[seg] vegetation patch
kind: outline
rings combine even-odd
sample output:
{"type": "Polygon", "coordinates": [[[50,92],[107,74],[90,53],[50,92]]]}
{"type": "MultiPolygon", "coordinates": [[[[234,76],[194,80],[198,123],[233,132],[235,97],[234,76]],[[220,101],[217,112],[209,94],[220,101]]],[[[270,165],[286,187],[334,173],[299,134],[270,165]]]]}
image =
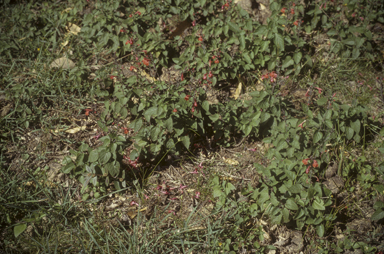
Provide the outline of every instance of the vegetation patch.
{"type": "Polygon", "coordinates": [[[9,252],[200,253],[382,253],[384,249],[384,161],[384,116],[383,35],[384,11],[382,2],[373,0],[293,2],[289,1],[203,0],[71,1],[62,2],[8,1],[1,7],[0,26],[0,117],[0,182],[0,249],[9,252]]]}

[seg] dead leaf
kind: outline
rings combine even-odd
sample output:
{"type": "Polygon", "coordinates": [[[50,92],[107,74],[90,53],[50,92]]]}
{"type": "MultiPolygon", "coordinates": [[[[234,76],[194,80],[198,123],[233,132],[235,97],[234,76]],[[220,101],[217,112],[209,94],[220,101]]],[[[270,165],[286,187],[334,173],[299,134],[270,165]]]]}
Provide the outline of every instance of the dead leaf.
{"type": "Polygon", "coordinates": [[[242,84],[240,81],[234,95],[234,99],[237,100],[239,97],[241,93],[242,89],[242,84]]]}
{"type": "Polygon", "coordinates": [[[226,159],[227,158],[223,157],[224,162],[231,165],[239,165],[239,162],[230,158],[226,159]]]}
{"type": "Polygon", "coordinates": [[[50,64],[50,68],[56,68],[71,69],[75,67],[76,66],[75,63],[66,57],[62,57],[55,60],[50,64]]]}

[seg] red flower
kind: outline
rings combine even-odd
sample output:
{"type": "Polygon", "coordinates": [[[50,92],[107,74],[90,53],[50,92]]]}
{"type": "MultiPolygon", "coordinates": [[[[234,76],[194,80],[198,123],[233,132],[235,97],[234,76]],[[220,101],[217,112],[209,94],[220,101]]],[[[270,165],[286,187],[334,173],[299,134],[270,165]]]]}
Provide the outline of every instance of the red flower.
{"type": "Polygon", "coordinates": [[[141,15],[141,12],[139,11],[138,10],[135,14],[141,15]]]}
{"type": "Polygon", "coordinates": [[[196,107],[199,105],[197,103],[195,99],[194,102],[193,106],[196,107]]]}
{"type": "Polygon", "coordinates": [[[203,80],[206,80],[207,79],[207,75],[205,73],[203,76],[203,80]]]}
{"type": "Polygon", "coordinates": [[[85,115],[88,116],[89,116],[89,113],[93,110],[91,109],[85,109],[85,115]]]}
{"type": "Polygon", "coordinates": [[[132,14],[130,14],[129,17],[132,18],[132,14]]]}
{"type": "Polygon", "coordinates": [[[190,96],[191,95],[186,95],[184,99],[187,101],[189,100],[190,96]]]}
{"type": "Polygon", "coordinates": [[[309,167],[306,169],[306,174],[308,174],[311,166],[307,166],[309,167]]]}
{"type": "Polygon", "coordinates": [[[312,165],[314,168],[318,167],[319,166],[316,160],[315,159],[312,165]]]}
{"type": "Polygon", "coordinates": [[[131,206],[135,205],[139,206],[139,204],[137,202],[133,201],[131,201],[130,204],[131,206]]]}
{"type": "Polygon", "coordinates": [[[210,77],[208,78],[212,78],[213,76],[212,72],[210,71],[208,76],[210,77]]]}
{"type": "Polygon", "coordinates": [[[216,64],[220,63],[219,62],[219,60],[217,59],[213,62],[216,64]]]}
{"type": "Polygon", "coordinates": [[[302,162],[304,165],[308,165],[308,160],[310,159],[303,159],[302,162]]]}
{"type": "Polygon", "coordinates": [[[298,26],[298,21],[295,21],[293,24],[296,26],[298,26]]]}
{"type": "Polygon", "coordinates": [[[115,76],[111,75],[110,78],[112,80],[117,76],[115,76]]]}
{"type": "Polygon", "coordinates": [[[203,41],[203,38],[200,36],[198,40],[201,42],[203,41]]]}
{"type": "Polygon", "coordinates": [[[125,43],[127,46],[128,42],[131,46],[133,44],[133,40],[131,39],[130,40],[126,40],[128,41],[125,43]]]}
{"type": "Polygon", "coordinates": [[[196,21],[194,20],[193,19],[192,26],[195,26],[196,25],[196,21]]]}
{"type": "Polygon", "coordinates": [[[144,58],[142,62],[143,62],[144,65],[149,66],[150,60],[146,58],[144,58]]]}
{"type": "Polygon", "coordinates": [[[292,3],[293,8],[295,5],[295,3],[292,3]]]}
{"type": "Polygon", "coordinates": [[[287,8],[285,7],[281,9],[281,12],[284,14],[287,8]]]}
{"type": "Polygon", "coordinates": [[[196,108],[192,107],[191,112],[194,113],[195,109],[196,108]]]}
{"type": "Polygon", "coordinates": [[[130,66],[130,71],[131,71],[136,68],[134,66],[130,66]]]}
{"type": "Polygon", "coordinates": [[[289,10],[291,11],[291,14],[295,14],[295,13],[294,9],[289,10]]]}
{"type": "Polygon", "coordinates": [[[173,108],[173,112],[176,113],[177,111],[176,107],[174,110],[173,108]]]}

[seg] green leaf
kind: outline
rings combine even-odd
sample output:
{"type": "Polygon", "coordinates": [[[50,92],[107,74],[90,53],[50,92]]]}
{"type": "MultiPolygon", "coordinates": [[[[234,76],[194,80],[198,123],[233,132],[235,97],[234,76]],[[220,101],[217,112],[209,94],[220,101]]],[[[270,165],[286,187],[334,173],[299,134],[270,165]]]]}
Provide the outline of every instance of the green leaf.
{"type": "Polygon", "coordinates": [[[212,122],[216,122],[220,117],[220,115],[219,114],[215,114],[208,117],[210,118],[212,122]]]}
{"type": "Polygon", "coordinates": [[[229,27],[229,29],[236,33],[238,33],[242,31],[238,25],[229,21],[227,23],[229,27]]]}
{"type": "Polygon", "coordinates": [[[240,47],[239,46],[240,50],[244,50],[245,48],[245,38],[244,33],[245,32],[241,33],[239,37],[240,47]]]}
{"type": "Polygon", "coordinates": [[[294,60],[297,65],[300,61],[302,57],[302,53],[300,52],[296,52],[293,57],[294,60]]]}
{"type": "Polygon", "coordinates": [[[165,126],[169,132],[172,132],[173,130],[173,121],[171,115],[164,123],[165,126]]]}
{"type": "Polygon", "coordinates": [[[352,128],[348,127],[346,129],[346,136],[348,140],[352,139],[352,138],[354,134],[354,130],[352,128]]]}
{"type": "Polygon", "coordinates": [[[182,139],[181,140],[184,145],[187,149],[189,149],[190,143],[190,138],[188,136],[184,136],[180,138],[182,139]]]}
{"type": "Polygon", "coordinates": [[[294,64],[294,62],[291,58],[290,56],[287,56],[284,61],[282,65],[283,70],[284,69],[294,64]]]}
{"type": "Polygon", "coordinates": [[[99,154],[97,150],[95,149],[96,150],[92,150],[89,155],[88,162],[96,162],[98,160],[99,156],[99,154]]]}
{"type": "Polygon", "coordinates": [[[166,144],[166,148],[169,149],[173,149],[175,146],[174,140],[172,138],[168,140],[166,144]]]}
{"type": "Polygon", "coordinates": [[[298,210],[299,208],[295,202],[291,197],[290,200],[289,198],[285,204],[285,207],[290,210],[298,210]]]}
{"type": "Polygon", "coordinates": [[[323,137],[323,133],[319,131],[316,131],[313,138],[313,142],[315,143],[319,142],[322,138],[323,137]]]}
{"type": "Polygon", "coordinates": [[[323,97],[321,98],[316,101],[319,106],[325,105],[327,103],[328,99],[329,98],[323,97]]]}
{"type": "Polygon", "coordinates": [[[378,211],[377,209],[371,217],[371,220],[376,221],[384,218],[384,210],[382,209],[378,209],[378,211]]]}
{"type": "Polygon", "coordinates": [[[249,64],[253,63],[252,62],[250,56],[245,52],[244,51],[243,56],[244,60],[249,64]]]}
{"type": "Polygon", "coordinates": [[[316,226],[316,231],[319,237],[323,237],[324,233],[324,225],[322,224],[316,226]]]}
{"type": "Polygon", "coordinates": [[[360,131],[361,124],[359,119],[355,120],[357,121],[351,123],[351,128],[358,134],[360,131]]]}
{"type": "Polygon", "coordinates": [[[24,232],[27,227],[27,224],[25,223],[21,223],[23,224],[19,224],[14,227],[14,235],[16,239],[20,234],[24,232]]]}
{"type": "Polygon", "coordinates": [[[213,192],[213,197],[218,198],[216,197],[220,197],[224,194],[221,190],[220,187],[216,187],[218,186],[214,187],[213,192]]]}
{"type": "Polygon", "coordinates": [[[209,102],[207,101],[205,101],[202,103],[202,107],[206,112],[207,114],[209,111],[209,102]]]}
{"type": "Polygon", "coordinates": [[[106,151],[107,150],[102,150],[104,151],[100,152],[99,160],[101,164],[106,164],[109,160],[111,157],[111,153],[106,151]]]}
{"type": "Polygon", "coordinates": [[[312,207],[317,210],[325,210],[324,201],[320,199],[318,199],[320,198],[316,196],[313,202],[312,207]]]}
{"type": "Polygon", "coordinates": [[[228,182],[225,188],[225,194],[228,195],[231,191],[236,189],[234,185],[232,183],[228,182]]]}
{"type": "Polygon", "coordinates": [[[152,107],[148,109],[143,113],[145,114],[143,114],[145,118],[148,121],[146,122],[150,122],[150,118],[155,115],[156,115],[157,111],[158,108],[156,107],[152,107]]]}
{"type": "Polygon", "coordinates": [[[289,210],[285,208],[282,210],[283,220],[284,221],[282,222],[287,223],[290,221],[289,218],[289,210]]]}
{"type": "Polygon", "coordinates": [[[73,168],[74,169],[76,166],[72,161],[68,163],[62,168],[62,172],[65,174],[69,174],[73,168]]]}
{"type": "Polygon", "coordinates": [[[284,51],[284,39],[282,35],[278,33],[275,33],[274,42],[274,43],[276,46],[277,47],[278,47],[280,52],[284,51]]]}

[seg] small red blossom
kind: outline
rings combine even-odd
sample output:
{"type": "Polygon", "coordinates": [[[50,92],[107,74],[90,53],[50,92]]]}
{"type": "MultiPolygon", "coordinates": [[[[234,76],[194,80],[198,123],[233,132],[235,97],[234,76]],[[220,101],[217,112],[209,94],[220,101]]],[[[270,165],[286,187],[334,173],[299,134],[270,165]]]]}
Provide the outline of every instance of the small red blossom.
{"type": "Polygon", "coordinates": [[[139,11],[138,10],[135,14],[141,15],[141,12],[139,11]]]}
{"type": "Polygon", "coordinates": [[[181,81],[185,80],[184,79],[184,76],[182,72],[181,77],[181,81]]]}
{"type": "Polygon", "coordinates": [[[175,211],[173,210],[169,210],[168,213],[174,213],[172,214],[176,215],[175,211]]]}
{"type": "Polygon", "coordinates": [[[292,9],[290,10],[291,14],[295,14],[295,13],[294,9],[292,9]]]}
{"type": "Polygon", "coordinates": [[[129,16],[131,19],[133,15],[131,14],[129,16]]]}
{"type": "Polygon", "coordinates": [[[124,134],[128,134],[129,133],[129,129],[125,127],[122,127],[124,134]]]}
{"type": "Polygon", "coordinates": [[[319,166],[316,160],[315,159],[312,165],[314,168],[318,167],[319,166]]]}
{"type": "Polygon", "coordinates": [[[186,95],[184,99],[187,101],[189,100],[190,96],[191,95],[186,95]]]}
{"type": "Polygon", "coordinates": [[[296,26],[298,26],[298,21],[296,20],[293,24],[296,26]]]}
{"type": "Polygon", "coordinates": [[[135,67],[134,66],[130,66],[130,69],[128,70],[133,71],[134,68],[135,70],[135,67]]]}
{"type": "Polygon", "coordinates": [[[362,17],[360,17],[361,21],[363,21],[365,19],[362,17]]]}
{"type": "Polygon", "coordinates": [[[295,7],[297,5],[294,3],[292,3],[292,6],[295,7]]]}
{"type": "Polygon", "coordinates": [[[269,74],[267,73],[261,76],[261,80],[268,79],[269,78],[269,74]]]}
{"type": "Polygon", "coordinates": [[[196,25],[196,21],[194,20],[193,19],[192,26],[195,26],[196,25]]]}
{"type": "Polygon", "coordinates": [[[304,121],[297,126],[300,127],[303,129],[303,125],[306,121],[307,120],[304,121]]]}
{"type": "Polygon", "coordinates": [[[200,192],[196,192],[195,198],[198,199],[199,199],[201,193],[200,192]]]}
{"type": "Polygon", "coordinates": [[[131,206],[135,205],[139,206],[139,204],[137,202],[133,201],[131,201],[130,204],[131,206]]]}
{"type": "Polygon", "coordinates": [[[142,62],[143,62],[144,65],[149,66],[150,60],[146,58],[144,58],[142,62]]]}
{"type": "Polygon", "coordinates": [[[194,113],[195,112],[195,108],[193,107],[192,106],[191,112],[194,113]]]}
{"type": "Polygon", "coordinates": [[[144,195],[146,200],[149,200],[149,195],[148,197],[145,193],[144,195]]]}
{"type": "Polygon", "coordinates": [[[92,109],[85,109],[85,115],[88,116],[89,116],[89,113],[92,112],[92,109]]]}
{"type": "Polygon", "coordinates": [[[203,38],[201,36],[197,39],[201,42],[203,41],[203,38]]]}
{"type": "Polygon", "coordinates": [[[306,174],[308,174],[311,166],[307,166],[309,167],[306,169],[306,174]]]}
{"type": "Polygon", "coordinates": [[[187,188],[187,186],[184,186],[180,184],[179,190],[184,190],[182,189],[187,188]]]}
{"type": "Polygon", "coordinates": [[[306,158],[308,159],[303,159],[302,162],[304,165],[308,165],[308,160],[310,159],[306,158]]]}
{"type": "Polygon", "coordinates": [[[281,12],[284,14],[287,8],[285,7],[281,9],[281,12]]]}
{"type": "Polygon", "coordinates": [[[219,60],[217,59],[213,62],[216,64],[220,63],[219,62],[219,60]]]}
{"type": "Polygon", "coordinates": [[[176,107],[174,110],[173,108],[173,112],[176,113],[177,111],[176,107]]]}
{"type": "Polygon", "coordinates": [[[203,80],[206,80],[207,78],[207,74],[204,74],[203,76],[203,80]]]}
{"type": "Polygon", "coordinates": [[[322,93],[322,89],[318,87],[315,87],[318,91],[320,95],[322,93]]]}
{"type": "Polygon", "coordinates": [[[307,93],[306,91],[305,97],[309,97],[310,96],[309,92],[310,94],[310,88],[308,88],[307,93]]]}
{"type": "Polygon", "coordinates": [[[213,76],[212,72],[210,71],[208,76],[210,77],[208,78],[212,78],[213,76]]]}
{"type": "Polygon", "coordinates": [[[115,76],[111,75],[110,78],[112,80],[117,76],[115,76]]]}
{"type": "Polygon", "coordinates": [[[212,62],[210,58],[209,63],[209,65],[210,67],[212,62]]]}

